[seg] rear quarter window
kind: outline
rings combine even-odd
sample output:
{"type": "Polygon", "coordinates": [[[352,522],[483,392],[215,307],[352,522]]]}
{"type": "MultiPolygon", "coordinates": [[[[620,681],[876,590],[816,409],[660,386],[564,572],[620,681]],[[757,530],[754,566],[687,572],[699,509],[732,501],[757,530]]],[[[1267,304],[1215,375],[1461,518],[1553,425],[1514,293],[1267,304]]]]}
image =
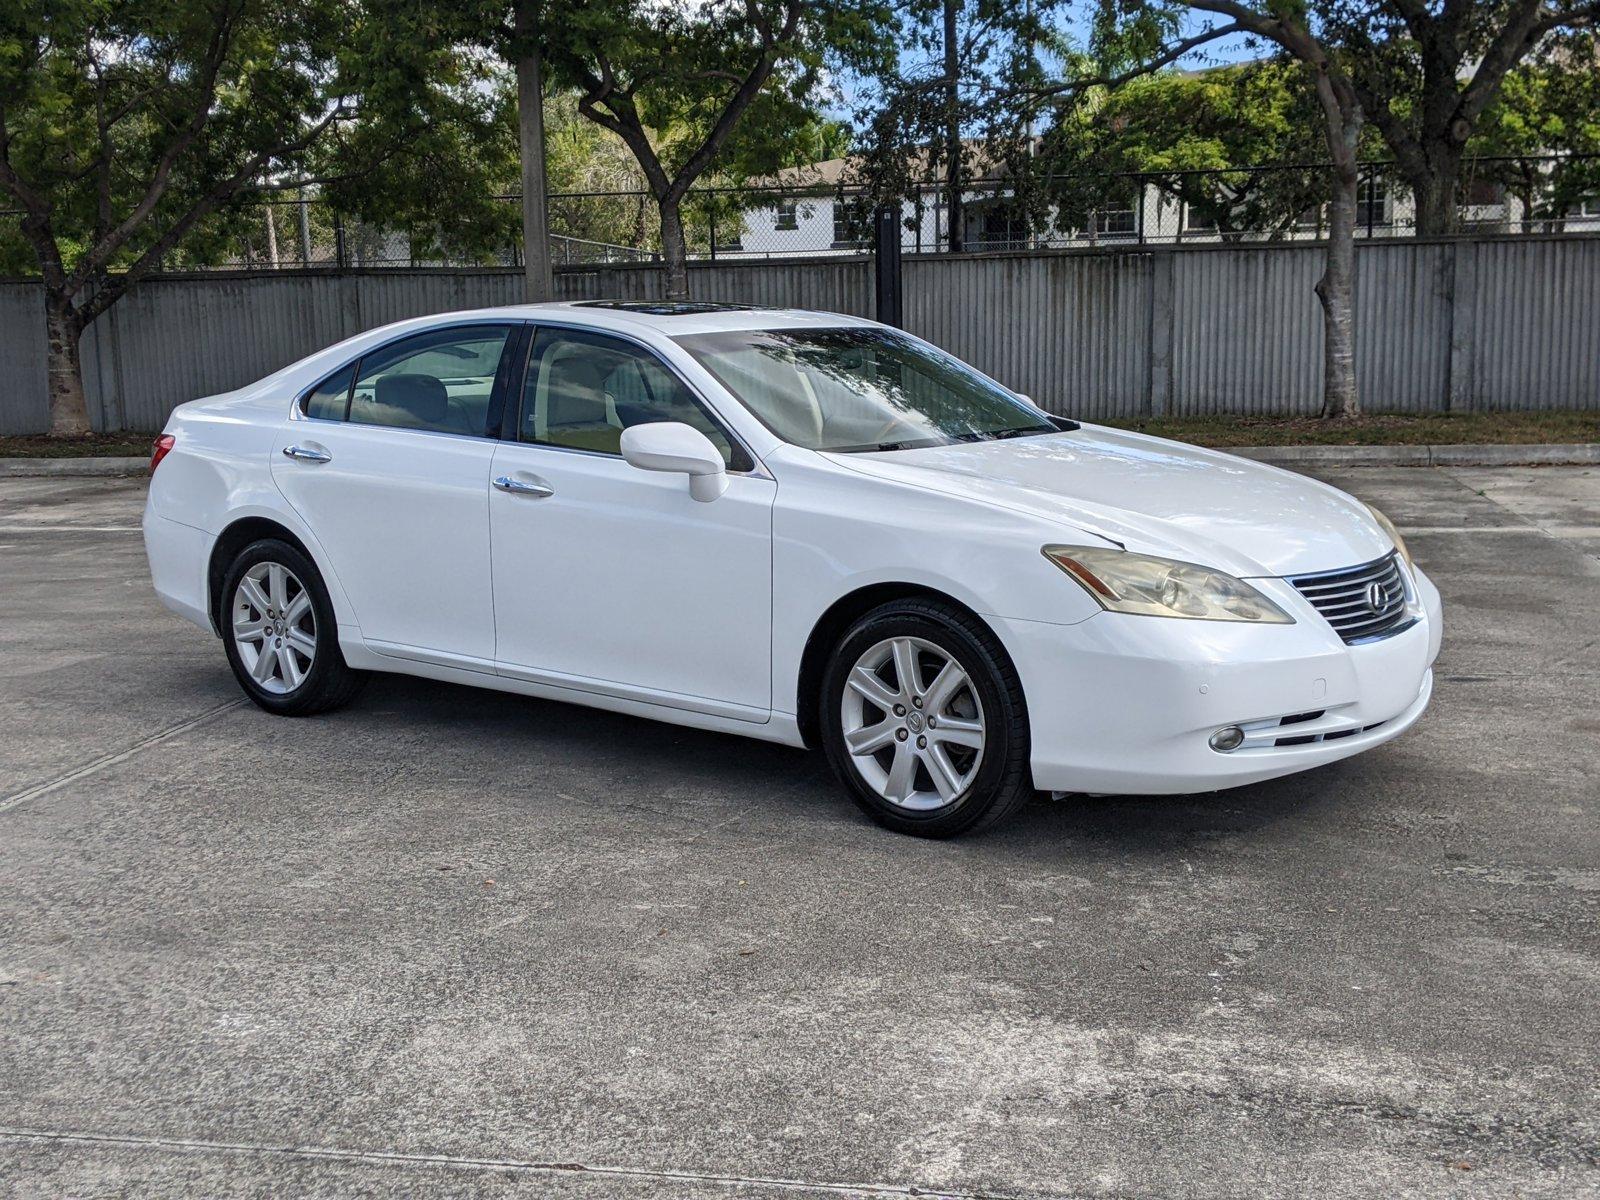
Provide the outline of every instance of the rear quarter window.
{"type": "Polygon", "coordinates": [[[351,363],[325,380],[305,396],[302,407],[307,416],[322,419],[342,421],[346,419],[349,396],[356,365],[351,363]]]}

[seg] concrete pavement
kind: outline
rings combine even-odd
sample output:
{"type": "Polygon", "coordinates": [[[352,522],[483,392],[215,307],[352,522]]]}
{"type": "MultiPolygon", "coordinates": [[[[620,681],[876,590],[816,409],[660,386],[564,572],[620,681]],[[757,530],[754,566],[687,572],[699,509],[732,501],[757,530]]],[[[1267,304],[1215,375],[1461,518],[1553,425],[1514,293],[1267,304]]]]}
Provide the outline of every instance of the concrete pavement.
{"type": "Polygon", "coordinates": [[[1329,478],[1389,512],[1445,594],[1448,628],[1433,708],[1414,731],[1391,745],[1308,775],[1208,797],[1038,801],[990,837],[935,845],[887,834],[861,819],[814,755],[549,703],[398,678],[376,680],[352,709],[314,720],[276,720],[241,702],[216,641],[158,608],[137,536],[141,480],[17,479],[0,482],[0,1189],[14,1196],[540,1195],[597,1197],[953,1194],[995,1196],[1570,1196],[1600,1192],[1600,631],[1600,468],[1351,470],[1329,478]]]}

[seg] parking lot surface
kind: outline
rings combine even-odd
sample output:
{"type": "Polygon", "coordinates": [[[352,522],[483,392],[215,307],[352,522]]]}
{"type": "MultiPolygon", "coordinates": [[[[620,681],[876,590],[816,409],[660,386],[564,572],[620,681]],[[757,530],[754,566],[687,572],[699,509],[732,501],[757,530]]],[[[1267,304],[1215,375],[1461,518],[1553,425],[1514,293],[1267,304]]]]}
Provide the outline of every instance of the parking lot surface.
{"type": "Polygon", "coordinates": [[[158,607],[136,532],[144,487],[136,480],[0,481],[0,1192],[8,1196],[550,1195],[583,1197],[955,1194],[995,1196],[1571,1196],[1600,1193],[1600,471],[1533,470],[1351,470],[1330,479],[1390,513],[1444,593],[1447,631],[1432,710],[1408,736],[1356,759],[1274,783],[1200,797],[1038,800],[989,837],[934,844],[885,833],[859,816],[815,755],[550,703],[399,678],[377,678],[352,708],[321,719],[278,720],[241,701],[217,641],[158,607]]]}

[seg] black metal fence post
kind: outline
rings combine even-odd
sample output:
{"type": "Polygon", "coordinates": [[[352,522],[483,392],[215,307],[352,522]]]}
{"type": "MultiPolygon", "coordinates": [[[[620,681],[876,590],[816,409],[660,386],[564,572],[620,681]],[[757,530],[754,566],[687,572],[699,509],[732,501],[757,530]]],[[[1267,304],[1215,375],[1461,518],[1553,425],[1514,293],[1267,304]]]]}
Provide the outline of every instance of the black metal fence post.
{"type": "Polygon", "coordinates": [[[335,254],[336,266],[343,269],[347,264],[347,260],[345,230],[342,215],[336,211],[334,215],[335,254]]]}
{"type": "Polygon", "coordinates": [[[901,242],[899,224],[899,203],[881,204],[874,212],[875,306],[876,318],[879,322],[898,328],[902,327],[901,242]]]}

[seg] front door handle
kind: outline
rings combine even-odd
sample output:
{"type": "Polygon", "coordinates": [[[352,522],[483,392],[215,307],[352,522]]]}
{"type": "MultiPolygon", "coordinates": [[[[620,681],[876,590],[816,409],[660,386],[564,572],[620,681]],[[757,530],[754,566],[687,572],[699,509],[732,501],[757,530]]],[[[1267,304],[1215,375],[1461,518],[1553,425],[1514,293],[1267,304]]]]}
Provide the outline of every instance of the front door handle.
{"type": "Polygon", "coordinates": [[[328,463],[332,457],[331,453],[323,450],[313,449],[298,445],[291,445],[283,448],[283,454],[292,459],[315,463],[328,463]]]}
{"type": "Polygon", "coordinates": [[[493,481],[494,486],[500,490],[519,495],[526,495],[536,498],[545,498],[554,495],[554,489],[545,484],[521,480],[508,476],[498,476],[493,481]]]}

